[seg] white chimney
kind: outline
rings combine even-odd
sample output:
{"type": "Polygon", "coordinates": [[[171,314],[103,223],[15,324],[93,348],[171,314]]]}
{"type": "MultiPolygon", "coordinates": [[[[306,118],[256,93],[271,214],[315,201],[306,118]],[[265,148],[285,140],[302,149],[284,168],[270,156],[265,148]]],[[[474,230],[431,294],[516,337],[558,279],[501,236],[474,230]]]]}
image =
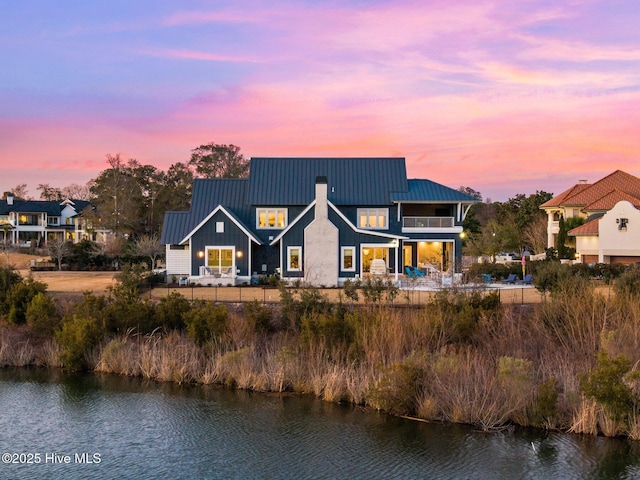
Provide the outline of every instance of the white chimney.
{"type": "Polygon", "coordinates": [[[12,206],[14,198],[12,193],[8,193],[6,197],[7,199],[7,205],[12,206]]]}
{"type": "Polygon", "coordinates": [[[315,193],[316,198],[315,213],[315,219],[324,219],[328,218],[328,209],[327,196],[328,192],[327,181],[327,176],[316,176],[315,193]]]}

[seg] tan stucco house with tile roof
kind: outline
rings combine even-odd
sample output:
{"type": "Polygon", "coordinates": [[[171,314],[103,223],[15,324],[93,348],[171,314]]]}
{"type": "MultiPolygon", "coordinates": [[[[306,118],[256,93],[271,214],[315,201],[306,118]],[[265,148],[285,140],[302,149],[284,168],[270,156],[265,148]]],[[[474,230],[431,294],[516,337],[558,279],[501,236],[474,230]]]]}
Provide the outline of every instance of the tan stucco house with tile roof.
{"type": "Polygon", "coordinates": [[[568,235],[576,238],[576,260],[583,263],[615,263],[628,264],[640,262],[640,178],[622,171],[618,170],[592,184],[581,182],[540,206],[548,214],[547,239],[548,247],[556,247],[556,241],[559,230],[559,221],[561,216],[565,218],[580,217],[586,219],[584,224],[569,231],[568,235]]]}

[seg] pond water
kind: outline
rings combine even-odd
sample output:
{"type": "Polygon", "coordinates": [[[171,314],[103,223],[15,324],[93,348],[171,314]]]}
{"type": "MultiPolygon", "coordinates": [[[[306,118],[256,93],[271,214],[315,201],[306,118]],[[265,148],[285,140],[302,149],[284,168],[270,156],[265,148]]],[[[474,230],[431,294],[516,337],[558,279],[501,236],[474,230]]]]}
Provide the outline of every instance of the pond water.
{"type": "Polygon", "coordinates": [[[271,395],[230,391],[215,387],[155,383],[135,378],[87,374],[66,374],[36,369],[1,369],[0,374],[0,478],[77,479],[121,478],[154,479],[302,478],[315,479],[335,478],[524,479],[554,478],[599,479],[640,478],[640,447],[637,442],[526,430],[487,434],[462,426],[424,423],[393,417],[356,407],[331,404],[308,397],[271,395]]]}

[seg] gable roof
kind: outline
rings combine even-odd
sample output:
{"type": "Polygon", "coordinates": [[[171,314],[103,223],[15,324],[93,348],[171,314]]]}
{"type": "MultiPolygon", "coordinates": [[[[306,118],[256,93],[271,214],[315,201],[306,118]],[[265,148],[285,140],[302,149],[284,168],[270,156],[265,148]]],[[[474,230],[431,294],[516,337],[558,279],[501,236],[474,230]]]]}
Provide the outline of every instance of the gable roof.
{"type": "Polygon", "coordinates": [[[640,200],[640,178],[639,178],[620,170],[616,170],[605,177],[592,184],[580,184],[575,186],[541,205],[541,208],[567,206],[584,207],[593,204],[614,191],[617,190],[640,200]]]}
{"type": "Polygon", "coordinates": [[[566,199],[571,197],[579,193],[585,189],[591,186],[591,184],[577,184],[572,187],[552,198],[545,203],[541,204],[540,208],[558,207],[565,204],[566,199]]]}
{"type": "Polygon", "coordinates": [[[244,234],[256,243],[260,245],[262,243],[234,214],[226,209],[223,205],[219,205],[212,211],[203,219],[190,231],[186,234],[184,238],[180,240],[180,244],[184,243],[198,230],[208,221],[219,211],[221,211],[233,222],[242,230],[244,234]]]}
{"type": "Polygon", "coordinates": [[[611,209],[620,201],[624,200],[630,202],[636,208],[640,209],[640,198],[638,198],[616,189],[608,193],[608,194],[583,208],[586,211],[607,211],[611,209]]]}
{"type": "Polygon", "coordinates": [[[317,176],[327,176],[328,200],[337,205],[383,205],[391,203],[390,192],[406,192],[408,188],[404,158],[277,158],[260,157],[251,159],[248,195],[248,204],[269,206],[282,205],[307,205],[315,199],[315,181],[317,176]]]}
{"type": "Polygon", "coordinates": [[[408,182],[408,187],[407,191],[401,192],[394,192],[391,196],[393,202],[418,202],[422,203],[435,202],[471,202],[476,203],[478,200],[462,192],[432,181],[425,179],[410,179],[408,182]]]}
{"type": "Polygon", "coordinates": [[[568,231],[567,234],[569,236],[579,236],[584,235],[591,236],[599,234],[599,221],[601,216],[596,218],[568,231]]]}
{"type": "Polygon", "coordinates": [[[37,200],[14,200],[12,206],[5,200],[0,201],[0,214],[6,215],[11,212],[26,213],[45,213],[49,216],[60,216],[66,207],[72,208],[79,214],[88,206],[92,204],[88,201],[84,200],[66,200],[61,202],[57,201],[37,200]]]}

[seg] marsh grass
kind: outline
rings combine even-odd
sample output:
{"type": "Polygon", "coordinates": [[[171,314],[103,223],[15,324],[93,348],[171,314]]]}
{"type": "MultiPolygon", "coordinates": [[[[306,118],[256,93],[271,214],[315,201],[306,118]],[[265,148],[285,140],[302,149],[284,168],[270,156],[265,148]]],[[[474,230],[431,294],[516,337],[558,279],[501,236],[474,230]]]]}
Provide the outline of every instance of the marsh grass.
{"type": "MultiPolygon", "coordinates": [[[[168,382],[193,382],[259,391],[311,394],[330,402],[347,402],[428,420],[466,423],[491,432],[515,424],[590,434],[622,435],[640,439],[640,374],[635,373],[640,366],[640,301],[629,293],[606,299],[590,289],[572,289],[552,294],[538,306],[503,305],[478,292],[444,292],[424,307],[394,307],[379,302],[374,305],[332,304],[317,293],[297,292],[271,311],[256,304],[247,309],[215,307],[200,304],[184,330],[157,330],[145,335],[131,331],[106,336],[98,345],[83,353],[89,369],[168,382]],[[626,383],[633,394],[630,410],[613,418],[596,398],[588,396],[581,379],[597,371],[599,351],[626,358],[632,367],[616,381],[626,383]]],[[[60,365],[61,349],[55,340],[36,342],[26,326],[0,326],[0,365],[60,365]]]]}

